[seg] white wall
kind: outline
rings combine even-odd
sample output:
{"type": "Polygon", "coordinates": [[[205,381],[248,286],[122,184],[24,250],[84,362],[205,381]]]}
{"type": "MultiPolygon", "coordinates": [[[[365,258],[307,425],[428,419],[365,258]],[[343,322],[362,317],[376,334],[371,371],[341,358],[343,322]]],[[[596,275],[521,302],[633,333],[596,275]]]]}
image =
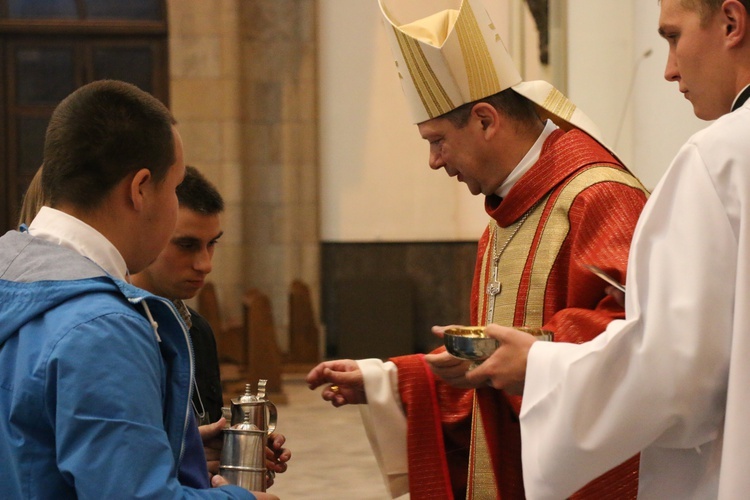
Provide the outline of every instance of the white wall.
{"type": "Polygon", "coordinates": [[[607,143],[614,148],[620,157],[639,177],[648,188],[653,188],[660,178],[681,144],[693,133],[707,125],[693,116],[692,107],[678,91],[677,84],[664,80],[663,73],[667,55],[667,43],[657,34],[659,6],[656,0],[568,0],[568,96],[590,116],[600,127],[607,143]]]}
{"type": "Polygon", "coordinates": [[[631,31],[627,28],[633,25],[632,3],[619,0],[568,0],[567,96],[599,126],[605,143],[616,152],[623,161],[630,164],[631,152],[631,128],[624,123],[627,97],[631,81],[633,44],[631,31]],[[608,19],[616,20],[617,28],[607,24],[608,19]]]}
{"type": "Polygon", "coordinates": [[[667,42],[657,34],[659,10],[656,0],[637,0],[635,5],[634,50],[637,54],[653,48],[653,54],[643,62],[635,82],[633,109],[635,117],[633,125],[634,155],[634,163],[643,182],[649,187],[653,187],[663,174],[680,147],[693,133],[707,126],[708,122],[702,121],[695,117],[692,106],[678,90],[678,84],[674,82],[667,82],[663,77],[668,51],[667,42]]]}

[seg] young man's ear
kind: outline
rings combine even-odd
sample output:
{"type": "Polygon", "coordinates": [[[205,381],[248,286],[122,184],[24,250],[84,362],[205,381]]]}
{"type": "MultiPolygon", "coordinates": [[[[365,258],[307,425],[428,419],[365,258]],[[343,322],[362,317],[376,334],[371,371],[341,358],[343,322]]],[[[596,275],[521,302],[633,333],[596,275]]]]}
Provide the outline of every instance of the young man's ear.
{"type": "Polygon", "coordinates": [[[746,35],[748,13],[743,4],[737,0],[725,1],[721,8],[721,13],[725,37],[729,47],[736,46],[741,43],[746,35]]]}
{"type": "Polygon", "coordinates": [[[134,209],[137,211],[141,211],[144,206],[144,194],[146,185],[152,178],[150,170],[144,168],[137,171],[133,176],[130,182],[129,190],[130,192],[130,200],[134,209]]]}

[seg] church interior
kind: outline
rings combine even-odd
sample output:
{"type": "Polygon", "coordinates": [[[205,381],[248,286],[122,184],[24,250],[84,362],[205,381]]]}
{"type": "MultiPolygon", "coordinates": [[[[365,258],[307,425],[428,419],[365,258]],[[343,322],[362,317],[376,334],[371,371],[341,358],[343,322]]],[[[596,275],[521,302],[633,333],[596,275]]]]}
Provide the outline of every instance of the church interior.
{"type": "MultiPolygon", "coordinates": [[[[441,344],[430,332],[431,325],[469,324],[469,302],[478,240],[488,220],[481,197],[471,196],[464,185],[427,166],[428,149],[408,115],[385,36],[377,0],[100,0],[74,1],[0,0],[0,187],[3,199],[0,215],[5,231],[14,227],[24,191],[42,161],[41,146],[49,114],[60,99],[82,84],[104,77],[131,81],[166,103],[176,119],[184,143],[186,163],[197,167],[219,190],[227,203],[222,218],[224,234],[215,254],[210,283],[190,304],[210,321],[218,342],[225,401],[238,396],[246,383],[269,380],[269,398],[278,405],[278,431],[285,434],[294,458],[270,491],[283,498],[389,498],[355,407],[334,409],[306,386],[303,375],[320,360],[339,358],[382,358],[431,350],[441,344]]],[[[703,126],[675,87],[662,77],[667,47],[657,34],[658,3],[654,0],[553,0],[481,0],[498,24],[506,46],[525,80],[550,80],[597,123],[607,143],[650,190],[655,186],[681,142],[703,126]]]]}

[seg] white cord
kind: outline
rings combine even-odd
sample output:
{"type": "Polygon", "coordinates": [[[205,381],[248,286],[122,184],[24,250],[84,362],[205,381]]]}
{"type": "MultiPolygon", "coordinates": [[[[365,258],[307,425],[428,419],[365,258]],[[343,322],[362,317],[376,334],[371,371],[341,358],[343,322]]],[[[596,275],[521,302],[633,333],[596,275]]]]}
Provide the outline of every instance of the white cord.
{"type": "Polygon", "coordinates": [[[145,312],[152,328],[156,337],[158,342],[161,342],[161,339],[158,333],[158,323],[154,319],[148,306],[146,300],[142,300],[141,303],[143,304],[145,312]]]}

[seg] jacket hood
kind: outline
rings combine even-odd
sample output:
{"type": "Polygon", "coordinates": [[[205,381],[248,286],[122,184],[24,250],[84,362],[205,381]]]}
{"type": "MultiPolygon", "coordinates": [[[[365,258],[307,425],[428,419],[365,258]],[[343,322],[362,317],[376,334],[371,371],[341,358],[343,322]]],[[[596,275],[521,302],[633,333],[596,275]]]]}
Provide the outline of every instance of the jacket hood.
{"type": "Polygon", "coordinates": [[[10,231],[0,238],[0,345],[6,342],[9,337],[23,325],[36,317],[70,299],[79,295],[95,292],[108,292],[122,294],[133,303],[138,302],[148,295],[147,292],[112,277],[91,260],[84,258],[74,251],[34,237],[25,232],[10,231]]]}

